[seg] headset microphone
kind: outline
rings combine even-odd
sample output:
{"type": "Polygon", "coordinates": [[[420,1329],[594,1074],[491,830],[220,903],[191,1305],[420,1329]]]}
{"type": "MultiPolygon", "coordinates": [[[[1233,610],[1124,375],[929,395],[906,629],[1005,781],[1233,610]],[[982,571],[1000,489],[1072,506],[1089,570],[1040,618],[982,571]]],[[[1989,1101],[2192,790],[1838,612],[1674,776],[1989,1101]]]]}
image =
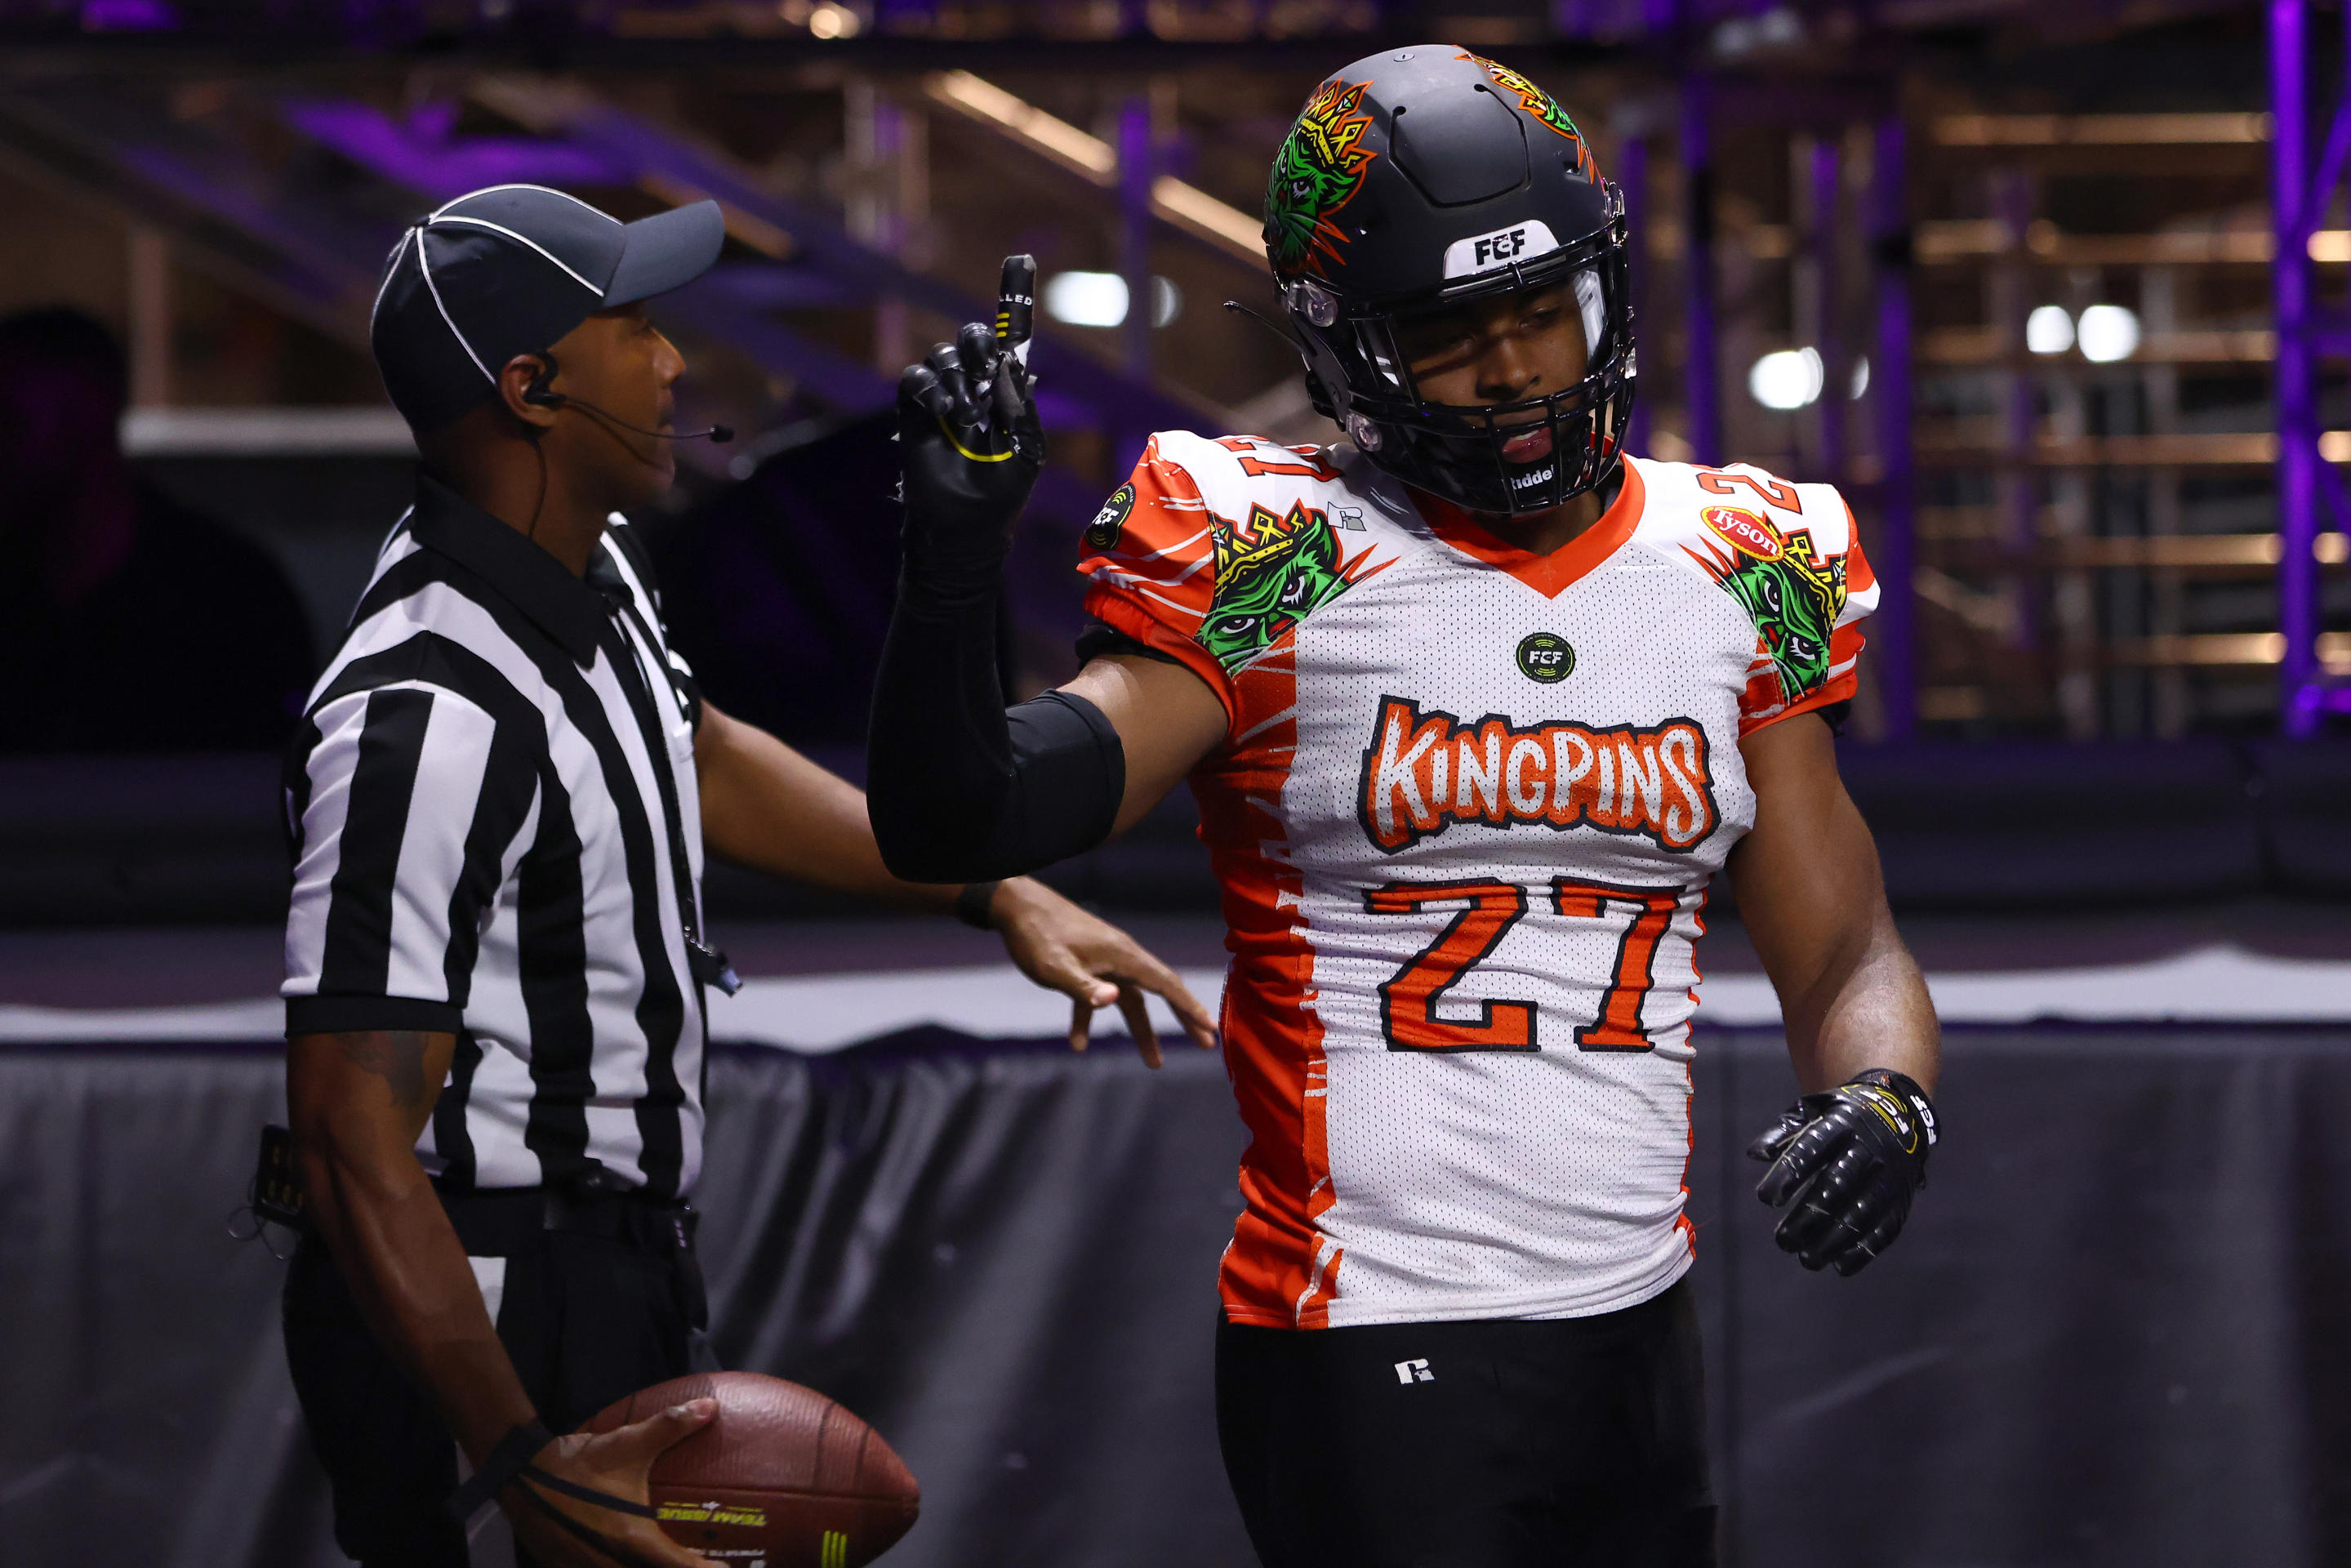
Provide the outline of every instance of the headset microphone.
{"type": "Polygon", "coordinates": [[[560,393],[549,393],[557,402],[574,403],[622,429],[656,439],[683,440],[707,438],[715,444],[725,444],[733,441],[735,433],[732,427],[716,423],[702,430],[684,432],[663,432],[635,425],[621,419],[595,404],[560,393]]]}
{"type": "Polygon", "coordinates": [[[538,382],[547,379],[544,375],[522,392],[523,401],[534,405],[551,408],[572,404],[590,412],[617,427],[654,439],[684,440],[707,438],[715,444],[727,444],[734,439],[735,432],[731,426],[716,423],[703,430],[684,432],[664,432],[635,425],[587,401],[557,392],[538,382]]]}

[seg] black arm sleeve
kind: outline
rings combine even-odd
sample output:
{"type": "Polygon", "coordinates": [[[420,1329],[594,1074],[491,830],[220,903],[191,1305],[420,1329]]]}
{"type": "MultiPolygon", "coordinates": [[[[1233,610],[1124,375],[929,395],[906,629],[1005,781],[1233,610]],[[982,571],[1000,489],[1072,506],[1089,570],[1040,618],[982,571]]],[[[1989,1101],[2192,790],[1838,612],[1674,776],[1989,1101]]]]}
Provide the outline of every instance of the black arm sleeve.
{"type": "Polygon", "coordinates": [[[882,857],[893,874],[916,882],[970,882],[1018,875],[1088,850],[1108,838],[1124,791],[1125,764],[1119,736],[1100,709],[1081,696],[1055,691],[1006,710],[997,670],[997,567],[991,562],[945,560],[912,542],[882,661],[869,738],[868,810],[882,857]]]}

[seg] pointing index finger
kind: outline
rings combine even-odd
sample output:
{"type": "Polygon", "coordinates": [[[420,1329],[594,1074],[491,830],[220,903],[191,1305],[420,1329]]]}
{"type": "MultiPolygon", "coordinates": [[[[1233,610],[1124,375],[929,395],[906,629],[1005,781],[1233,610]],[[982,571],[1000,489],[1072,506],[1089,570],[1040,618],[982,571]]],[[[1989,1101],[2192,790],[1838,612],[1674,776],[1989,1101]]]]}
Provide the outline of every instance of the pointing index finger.
{"type": "Polygon", "coordinates": [[[1013,354],[1025,367],[1028,345],[1032,334],[1037,264],[1032,255],[1023,254],[1005,257],[1002,267],[995,332],[1000,348],[1013,354]]]}

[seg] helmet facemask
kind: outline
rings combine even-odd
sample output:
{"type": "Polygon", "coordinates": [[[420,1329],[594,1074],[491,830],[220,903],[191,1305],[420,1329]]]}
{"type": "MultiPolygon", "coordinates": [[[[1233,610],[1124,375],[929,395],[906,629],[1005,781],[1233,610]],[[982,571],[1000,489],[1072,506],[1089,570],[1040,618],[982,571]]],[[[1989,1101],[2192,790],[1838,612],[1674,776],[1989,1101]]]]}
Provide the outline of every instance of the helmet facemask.
{"type": "Polygon", "coordinates": [[[1353,299],[1314,277],[1297,279],[1284,292],[1285,304],[1305,348],[1311,388],[1372,462],[1388,473],[1475,513],[1504,517],[1551,510],[1605,482],[1620,460],[1636,377],[1622,197],[1613,185],[1607,188],[1608,222],[1598,232],[1541,256],[1482,273],[1411,298],[1353,299]],[[1413,371],[1412,347],[1428,337],[1425,325],[1502,298],[1539,295],[1557,289],[1572,335],[1580,329],[1584,362],[1545,369],[1531,396],[1493,405],[1439,402],[1427,395],[1413,371]]]}

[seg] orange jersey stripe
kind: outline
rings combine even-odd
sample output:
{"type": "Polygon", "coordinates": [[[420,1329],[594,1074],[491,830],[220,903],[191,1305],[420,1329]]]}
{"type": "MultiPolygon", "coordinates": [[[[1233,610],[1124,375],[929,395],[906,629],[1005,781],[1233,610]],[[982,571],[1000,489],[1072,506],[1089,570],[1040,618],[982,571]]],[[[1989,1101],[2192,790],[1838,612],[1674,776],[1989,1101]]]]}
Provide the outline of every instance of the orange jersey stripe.
{"type": "Polygon", "coordinates": [[[1343,1257],[1314,1222],[1332,1204],[1324,1113],[1327,1085],[1320,1018],[1311,1007],[1313,956],[1305,937],[1300,874],[1287,862],[1279,805],[1296,748],[1294,653],[1280,648],[1240,673],[1239,707],[1272,714],[1239,747],[1203,765],[1192,779],[1223,898],[1234,962],[1225,994],[1224,1046],[1240,1113],[1252,1136],[1239,1175],[1246,1205],[1220,1268],[1219,1294],[1232,1321],[1266,1326],[1327,1327],[1329,1303],[1336,1292],[1343,1257]]]}

